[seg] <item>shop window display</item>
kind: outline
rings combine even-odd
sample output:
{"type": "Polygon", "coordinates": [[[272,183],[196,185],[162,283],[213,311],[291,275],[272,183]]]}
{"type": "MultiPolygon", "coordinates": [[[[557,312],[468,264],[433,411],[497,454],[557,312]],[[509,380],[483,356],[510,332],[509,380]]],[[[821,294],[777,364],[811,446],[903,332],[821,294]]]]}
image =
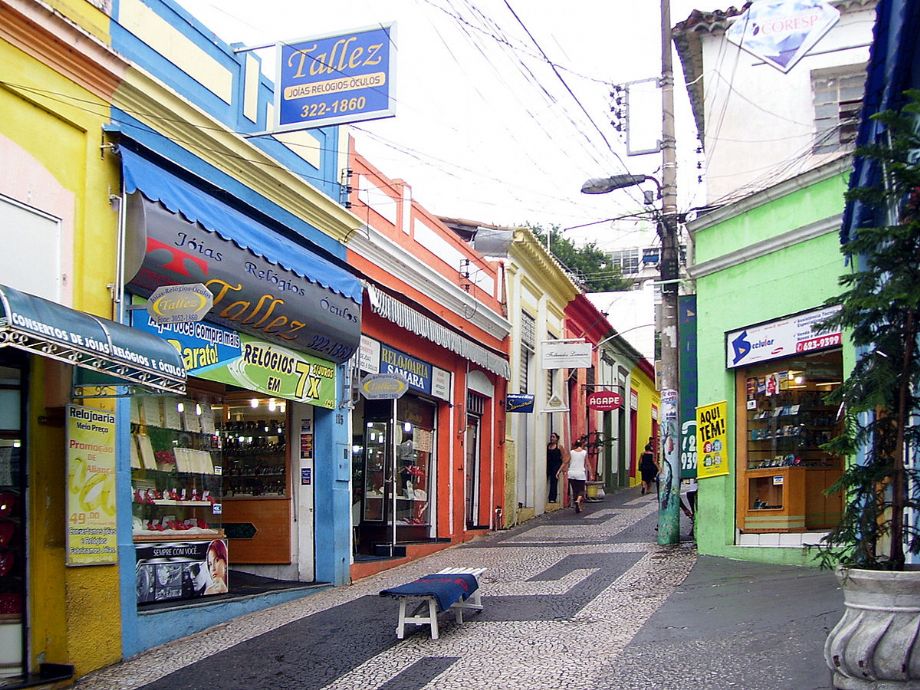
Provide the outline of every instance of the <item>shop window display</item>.
{"type": "Polygon", "coordinates": [[[826,396],[840,384],[842,379],[841,352],[836,351],[757,365],[740,372],[738,443],[739,490],[738,521],[743,530],[752,532],[821,530],[836,524],[842,508],[840,495],[827,496],[823,492],[835,482],[842,470],[842,459],[829,454],[821,447],[839,432],[836,410],[825,401],[826,396]]]}
{"type": "MultiPolygon", "coordinates": [[[[290,426],[287,421],[289,406],[284,399],[256,395],[247,391],[226,391],[221,399],[222,405],[216,424],[223,454],[224,529],[229,539],[234,564],[287,564],[291,562],[292,496],[289,452],[291,448],[286,436],[290,426]]],[[[301,432],[299,451],[306,456],[312,456],[312,433],[301,432]]]]}
{"type": "Polygon", "coordinates": [[[397,447],[397,489],[396,520],[398,525],[428,525],[429,462],[431,453],[431,443],[432,431],[414,426],[409,421],[402,424],[402,438],[397,447]]]}
{"type": "Polygon", "coordinates": [[[211,399],[203,395],[186,398],[138,395],[131,400],[131,445],[133,537],[136,544],[137,562],[137,603],[144,604],[228,592],[226,566],[228,559],[222,524],[222,477],[221,438],[216,434],[215,413],[211,399]]]}
{"type": "Polygon", "coordinates": [[[226,406],[226,419],[218,423],[218,433],[221,437],[225,464],[224,473],[225,494],[226,498],[270,496],[287,496],[286,447],[284,404],[269,400],[265,401],[254,399],[257,404],[231,405],[226,406]]]}
{"type": "Polygon", "coordinates": [[[131,453],[133,513],[133,531],[135,540],[221,536],[221,449],[214,423],[214,414],[209,400],[183,399],[169,397],[139,396],[132,399],[132,436],[131,453]]]}
{"type": "Polygon", "coordinates": [[[353,517],[355,529],[356,553],[373,554],[385,553],[393,543],[424,540],[431,537],[434,516],[432,492],[435,486],[436,442],[435,418],[437,406],[423,399],[408,395],[399,398],[394,408],[393,401],[365,401],[356,410],[357,427],[364,434],[354,436],[352,449],[353,517]]]}
{"type": "Polygon", "coordinates": [[[368,422],[366,430],[365,461],[365,468],[362,473],[364,480],[364,503],[363,520],[376,522],[384,519],[387,490],[386,484],[387,422],[368,422]]]}
{"type": "Polygon", "coordinates": [[[18,481],[11,481],[11,470],[15,472],[14,477],[18,480],[19,446],[7,439],[1,439],[0,444],[0,472],[7,473],[0,483],[0,679],[19,675],[22,670],[22,646],[23,616],[25,596],[25,555],[22,547],[25,541],[22,537],[23,527],[21,497],[18,481]]]}
{"type": "Polygon", "coordinates": [[[24,487],[22,460],[22,437],[20,409],[20,372],[14,368],[0,366],[0,686],[5,678],[19,676],[23,670],[23,618],[26,596],[25,506],[23,501],[24,487]]]}

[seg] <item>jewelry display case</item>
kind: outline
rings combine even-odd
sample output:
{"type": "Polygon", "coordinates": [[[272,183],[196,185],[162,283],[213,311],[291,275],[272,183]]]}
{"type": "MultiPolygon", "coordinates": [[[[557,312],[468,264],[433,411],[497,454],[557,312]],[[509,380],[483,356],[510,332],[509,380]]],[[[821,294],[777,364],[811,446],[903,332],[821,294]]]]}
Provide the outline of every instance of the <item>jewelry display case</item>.
{"type": "Polygon", "coordinates": [[[172,397],[137,396],[132,399],[131,445],[133,537],[136,542],[219,538],[224,536],[222,526],[222,466],[221,441],[216,432],[212,408],[207,400],[184,399],[172,397]]]}
{"type": "Polygon", "coordinates": [[[823,529],[835,524],[841,509],[840,496],[826,496],[824,492],[842,472],[842,461],[821,448],[840,431],[835,410],[825,399],[841,381],[840,351],[796,358],[751,368],[739,374],[738,426],[739,448],[738,458],[739,478],[738,524],[746,532],[791,532],[823,529]]]}

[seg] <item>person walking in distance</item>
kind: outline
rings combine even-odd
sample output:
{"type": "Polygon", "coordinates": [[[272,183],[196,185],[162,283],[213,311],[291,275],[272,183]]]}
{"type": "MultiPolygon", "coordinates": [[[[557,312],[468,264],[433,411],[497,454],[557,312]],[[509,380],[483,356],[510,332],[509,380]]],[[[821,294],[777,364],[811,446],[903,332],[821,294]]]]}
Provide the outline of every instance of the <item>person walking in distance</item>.
{"type": "Polygon", "coordinates": [[[659,470],[655,457],[652,444],[648,443],[645,447],[644,451],[640,456],[639,468],[642,484],[641,494],[650,493],[652,482],[656,481],[659,470]]]}
{"type": "Polygon", "coordinates": [[[547,482],[549,491],[548,498],[548,502],[553,503],[558,502],[558,479],[565,455],[565,451],[559,444],[559,435],[555,432],[551,433],[546,453],[546,464],[547,482]]]}
{"type": "Polygon", "coordinates": [[[587,479],[587,471],[586,462],[587,452],[583,447],[583,440],[576,440],[568,458],[564,460],[562,467],[559,472],[560,476],[564,475],[568,477],[570,493],[577,514],[581,512],[585,497],[585,487],[587,479]]]}

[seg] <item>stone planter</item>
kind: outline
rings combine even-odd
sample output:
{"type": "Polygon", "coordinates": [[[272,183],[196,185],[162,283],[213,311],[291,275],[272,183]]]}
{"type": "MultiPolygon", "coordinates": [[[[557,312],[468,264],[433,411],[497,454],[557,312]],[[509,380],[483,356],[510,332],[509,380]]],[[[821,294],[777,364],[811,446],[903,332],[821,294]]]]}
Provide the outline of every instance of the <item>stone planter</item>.
{"type": "Polygon", "coordinates": [[[825,644],[825,659],[833,674],[834,687],[844,690],[920,690],[920,571],[893,572],[838,568],[837,575],[844,592],[845,613],[831,632],[825,644]]]}
{"type": "Polygon", "coordinates": [[[603,481],[586,481],[586,499],[589,501],[601,501],[605,496],[603,481]]]}

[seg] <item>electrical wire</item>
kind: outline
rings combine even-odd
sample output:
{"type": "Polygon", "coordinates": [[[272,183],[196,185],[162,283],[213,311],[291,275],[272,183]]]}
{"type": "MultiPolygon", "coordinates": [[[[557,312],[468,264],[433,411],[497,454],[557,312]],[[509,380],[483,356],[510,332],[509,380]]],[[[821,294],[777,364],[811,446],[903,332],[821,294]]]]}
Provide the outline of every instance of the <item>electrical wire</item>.
{"type": "MultiPolygon", "coordinates": [[[[539,82],[539,79],[527,65],[521,61],[516,52],[512,51],[507,57],[515,64],[526,80],[535,86],[551,106],[558,103],[548,88],[539,82]]],[[[465,27],[474,24],[463,16],[460,10],[446,13],[451,17],[458,17],[464,21],[464,32],[468,39],[476,43],[476,49],[484,56],[492,70],[501,78],[502,73],[492,61],[488,59],[485,48],[481,46],[465,27]]],[[[487,33],[491,36],[501,36],[502,30],[493,19],[489,18],[473,6],[478,16],[492,24],[487,33]]],[[[551,130],[545,129],[536,114],[528,110],[529,118],[541,127],[547,140],[556,143],[556,139],[551,130]]],[[[594,154],[595,149],[587,137],[583,142],[579,136],[578,140],[587,154],[595,159],[599,165],[603,165],[594,154]]],[[[583,133],[583,129],[566,114],[574,131],[583,133]]],[[[567,142],[559,145],[560,151],[570,152],[572,142],[567,142]]],[[[509,130],[510,137],[517,140],[516,134],[513,130],[509,130]]],[[[531,147],[523,144],[523,151],[529,151],[531,147]]],[[[512,43],[506,40],[501,43],[503,47],[512,43]]],[[[512,88],[509,83],[509,90],[512,88]]]]}
{"type": "MultiPolygon", "coordinates": [[[[549,108],[560,107],[563,114],[573,129],[578,135],[575,140],[580,146],[582,151],[590,158],[594,160],[596,167],[605,165],[598,156],[596,149],[590,139],[584,135],[583,129],[568,113],[561,102],[554,96],[549,88],[540,82],[539,78],[521,58],[516,51],[507,49],[502,45],[506,57],[522,75],[526,81],[532,84],[545,100],[549,108]]],[[[504,33],[495,20],[484,15],[477,7],[466,0],[467,4],[483,21],[491,24],[494,32],[504,33]]],[[[541,129],[548,140],[557,143],[556,138],[552,131],[540,125],[541,129]]],[[[498,69],[496,65],[486,58],[489,65],[498,78],[503,79],[503,71],[498,69]]],[[[567,142],[558,144],[561,151],[570,153],[571,142],[567,142]]],[[[485,55],[485,50],[472,35],[468,37],[474,42],[479,50],[485,55]]],[[[539,118],[533,113],[528,110],[528,115],[534,122],[539,122],[539,118]]],[[[529,151],[530,146],[524,146],[524,151],[529,151]]],[[[516,99],[519,104],[524,99],[516,99]]],[[[447,0],[450,4],[453,0],[447,0]]]]}
{"type": "MultiPolygon", "coordinates": [[[[487,33],[491,39],[503,44],[510,48],[517,50],[520,47],[515,47],[511,40],[503,39],[502,35],[493,31],[491,32],[480,29],[464,17],[457,11],[451,12],[436,4],[428,0],[422,0],[431,6],[449,15],[456,21],[464,23],[465,26],[469,27],[473,30],[487,33]]],[[[517,142],[520,150],[524,152],[525,157],[527,157],[536,169],[540,169],[540,163],[534,159],[529,153],[531,147],[521,144],[521,142],[517,142]]],[[[532,121],[538,124],[542,129],[548,140],[553,140],[552,132],[545,129],[540,121],[533,112],[527,110],[527,114],[532,121]]],[[[536,85],[544,91],[546,97],[552,102],[554,102],[550,93],[539,84],[539,80],[530,71],[530,81],[536,85]]],[[[581,132],[582,130],[575,122],[570,120],[571,124],[577,131],[581,132]]],[[[565,145],[559,144],[561,150],[567,150],[570,146],[570,142],[565,145]]],[[[438,33],[439,39],[449,48],[448,42],[438,33]]],[[[398,48],[395,41],[393,41],[392,34],[389,34],[390,41],[394,47],[398,48]]],[[[244,22],[237,17],[233,17],[238,21],[252,27],[252,23],[244,22]]],[[[590,154],[594,149],[588,140],[589,147],[586,151],[590,154]]],[[[551,66],[554,64],[544,55],[544,61],[551,66]]],[[[611,147],[604,136],[603,138],[603,133],[598,130],[607,145],[608,149],[611,147]]],[[[489,62],[488,57],[480,47],[480,51],[484,58],[489,62]]],[[[587,117],[587,112],[579,101],[578,104],[587,117]]],[[[521,63],[526,77],[526,72],[530,69],[521,63]]],[[[497,74],[501,74],[500,70],[495,69],[493,64],[493,71],[497,74]]],[[[614,150],[613,152],[622,165],[622,161],[614,150]]],[[[516,139],[515,133],[509,129],[513,139],[516,139]]],[[[461,133],[455,128],[450,128],[456,134],[461,133]]],[[[228,16],[233,16],[223,10],[219,10],[224,14],[228,16]]],[[[588,117],[590,122],[597,129],[597,125],[588,117]]],[[[479,97],[485,100],[483,94],[479,93],[479,97]]],[[[561,78],[557,71],[557,75],[564,84],[565,82],[561,78]]],[[[452,55],[453,59],[458,62],[456,56],[452,55]]],[[[410,110],[416,110],[410,106],[410,110]]],[[[596,81],[601,82],[604,80],[597,80],[596,81]]],[[[401,107],[406,104],[401,103],[401,107]]],[[[480,12],[481,16],[486,17],[480,12]]],[[[544,174],[548,174],[544,170],[544,174]]]]}
{"type": "MultiPolygon", "coordinates": [[[[563,85],[565,89],[576,103],[604,142],[609,150],[619,162],[625,172],[629,173],[628,167],[625,163],[620,155],[614,150],[609,141],[590,115],[581,102],[571,89],[559,71],[548,57],[545,52],[527,27],[515,11],[508,0],[503,0],[506,7],[528,36],[537,48],[558,79],[563,85]]],[[[635,201],[639,201],[636,197],[632,195],[632,190],[627,190],[635,201]]]]}
{"type": "MultiPolygon", "coordinates": [[[[95,101],[32,86],[0,80],[0,85],[10,89],[32,94],[107,119],[113,123],[137,128],[152,134],[161,133],[139,118],[155,123],[173,124],[187,122],[181,119],[164,117],[139,110],[129,110],[118,105],[114,106],[134,119],[128,120],[116,117],[112,112],[108,104],[102,105],[95,101]]],[[[337,181],[299,171],[293,171],[284,165],[231,153],[225,150],[202,146],[198,142],[175,137],[173,140],[194,152],[214,154],[243,163],[247,163],[267,169],[289,172],[309,181],[327,183],[337,181]]],[[[581,209],[580,205],[574,200],[562,197],[555,197],[544,192],[529,187],[519,186],[522,191],[539,195],[550,201],[567,204],[576,209],[581,209]]],[[[241,133],[216,126],[194,125],[195,130],[227,134],[229,132],[240,137],[241,133]]],[[[453,164],[466,173],[479,176],[491,182],[511,184],[499,178],[486,176],[478,171],[453,164]]],[[[442,167],[452,162],[432,157],[435,162],[431,165],[447,175],[461,179],[442,167]]],[[[293,148],[315,148],[321,152],[333,150],[320,145],[318,141],[316,147],[285,142],[281,145],[293,148]]],[[[502,204],[477,199],[478,203],[503,208],[502,204]]],[[[412,156],[414,152],[406,146],[397,150],[406,155],[412,156]]],[[[543,209],[529,206],[526,210],[537,213],[543,209]]]]}
{"type": "MultiPolygon", "coordinates": [[[[828,130],[815,140],[810,142],[796,153],[784,160],[766,167],[767,173],[755,178],[744,185],[718,198],[714,202],[726,205],[742,199],[757,191],[767,188],[785,179],[789,179],[811,167],[808,162],[817,158],[828,158],[827,154],[814,154],[814,148],[829,141],[836,136],[839,129],[846,126],[848,121],[840,122],[837,127],[828,130]]],[[[736,172],[732,175],[720,176],[716,177],[737,177],[740,173],[736,172]]]]}
{"type": "MultiPolygon", "coordinates": [[[[514,42],[505,35],[499,35],[477,26],[461,15],[452,13],[432,0],[419,0],[446,14],[455,20],[466,25],[472,30],[480,33],[514,50],[522,52],[533,58],[540,58],[539,54],[528,49],[524,42],[514,42]]],[[[552,65],[574,76],[606,86],[609,85],[609,79],[587,75],[563,64],[553,61],[552,65]]],[[[478,7],[472,6],[478,11],[478,7]]],[[[480,12],[480,16],[485,16],[480,12]]]]}

